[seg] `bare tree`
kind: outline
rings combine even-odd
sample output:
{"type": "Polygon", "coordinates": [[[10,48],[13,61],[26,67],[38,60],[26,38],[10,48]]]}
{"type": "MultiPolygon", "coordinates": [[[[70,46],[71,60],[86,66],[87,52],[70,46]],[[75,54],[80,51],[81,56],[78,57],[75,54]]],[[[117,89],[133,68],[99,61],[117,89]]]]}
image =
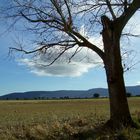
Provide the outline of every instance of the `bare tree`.
{"type": "MultiPolygon", "coordinates": [[[[52,50],[57,48],[57,55],[53,55],[54,59],[47,65],[51,65],[64,54],[70,49],[76,47],[75,52],[68,58],[71,59],[78,53],[81,48],[85,47],[97,53],[102,60],[103,61],[106,74],[109,92],[110,106],[110,120],[106,123],[113,127],[127,126],[128,125],[132,126],[133,122],[130,113],[126,96],[126,92],[124,80],[123,76],[124,70],[123,70],[121,54],[120,47],[120,40],[123,33],[123,30],[126,25],[131,18],[140,7],[140,0],[46,0],[13,0],[13,2],[7,10],[7,17],[13,18],[18,21],[20,20],[28,26],[28,30],[40,35],[40,39],[37,40],[38,47],[34,49],[30,50],[26,50],[22,47],[14,48],[10,48],[22,52],[26,54],[30,54],[35,53],[35,54],[42,53],[44,54],[48,52],[52,54],[54,51],[52,50]],[[103,50],[93,42],[89,42],[89,36],[97,36],[97,34],[102,36],[103,44],[103,50]],[[80,29],[83,24],[88,34],[84,35],[80,33],[80,29]]],[[[124,33],[126,35],[128,33],[124,33]]]]}

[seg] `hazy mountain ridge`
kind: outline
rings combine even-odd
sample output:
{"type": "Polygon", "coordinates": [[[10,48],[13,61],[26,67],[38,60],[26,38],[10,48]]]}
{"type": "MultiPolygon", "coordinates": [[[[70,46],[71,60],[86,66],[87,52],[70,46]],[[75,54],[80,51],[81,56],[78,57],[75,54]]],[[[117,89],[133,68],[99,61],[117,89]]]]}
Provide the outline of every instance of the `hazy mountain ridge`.
{"type": "MultiPolygon", "coordinates": [[[[108,96],[108,89],[104,88],[92,88],[94,89],[84,90],[66,90],[50,91],[36,91],[20,92],[12,93],[1,96],[0,95],[0,99],[29,99],[44,98],[44,99],[47,98],[62,98],[66,97],[73,98],[88,98],[93,97],[94,92],[95,93],[99,93],[101,97],[102,96],[108,96]]],[[[132,94],[133,96],[140,95],[140,86],[128,86],[127,88],[126,86],[127,92],[133,93],[132,94]]]]}

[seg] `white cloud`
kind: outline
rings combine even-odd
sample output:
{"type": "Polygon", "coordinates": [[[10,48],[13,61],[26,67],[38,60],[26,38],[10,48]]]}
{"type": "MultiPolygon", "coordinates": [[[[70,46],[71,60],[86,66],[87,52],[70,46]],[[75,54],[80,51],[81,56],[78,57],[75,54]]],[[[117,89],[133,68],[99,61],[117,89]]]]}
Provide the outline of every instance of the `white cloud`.
{"type": "Polygon", "coordinates": [[[39,67],[35,66],[33,70],[30,72],[32,72],[40,76],[71,76],[69,77],[79,76],[84,73],[89,71],[87,70],[93,66],[89,64],[90,65],[87,65],[83,63],[79,64],[81,63],[77,63],[75,64],[54,64],[51,66],[43,68],[44,67],[39,67]]]}
{"type": "Polygon", "coordinates": [[[140,81],[137,81],[137,84],[140,85],[140,81]]]}
{"type": "MultiPolygon", "coordinates": [[[[18,60],[19,64],[25,65],[31,70],[29,71],[39,76],[66,76],[73,77],[80,76],[84,73],[89,72],[87,71],[91,68],[97,67],[96,66],[101,64],[102,63],[99,57],[92,51],[85,48],[83,48],[78,54],[73,57],[70,63],[68,63],[69,61],[68,57],[69,57],[73,54],[74,50],[74,49],[67,52],[62,56],[56,62],[49,66],[45,66],[47,65],[53,61],[54,57],[50,58],[48,58],[48,54],[37,56],[34,60],[32,59],[27,58],[18,60]]],[[[54,55],[52,56],[56,56],[57,55],[56,52],[53,52],[54,55]]]]}
{"type": "MultiPolygon", "coordinates": [[[[25,65],[31,70],[29,71],[39,76],[68,76],[73,77],[80,76],[84,73],[88,72],[89,70],[90,69],[102,64],[102,62],[98,55],[97,54],[91,50],[86,48],[79,48],[80,51],[72,58],[70,63],[69,64],[69,59],[74,53],[77,48],[78,47],[75,47],[69,50],[62,55],[56,62],[49,66],[46,66],[49,64],[64,50],[58,46],[57,46],[50,49],[48,50],[46,54],[42,55],[39,55],[31,59],[30,58],[26,58],[18,60],[19,64],[25,65]]],[[[81,34],[85,37],[91,42],[101,48],[102,48],[101,39],[101,37],[95,38],[91,36],[88,36],[88,34],[83,24],[80,29],[80,34],[81,34]]]]}

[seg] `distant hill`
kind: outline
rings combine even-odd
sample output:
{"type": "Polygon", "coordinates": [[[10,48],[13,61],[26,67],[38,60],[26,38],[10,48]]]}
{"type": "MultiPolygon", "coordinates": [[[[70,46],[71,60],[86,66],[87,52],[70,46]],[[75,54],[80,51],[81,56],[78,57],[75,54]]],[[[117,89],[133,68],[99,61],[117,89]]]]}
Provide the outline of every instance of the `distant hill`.
{"type": "MultiPolygon", "coordinates": [[[[36,91],[22,92],[12,93],[1,96],[0,95],[0,99],[35,99],[42,98],[40,99],[55,98],[89,98],[93,97],[94,92],[95,93],[99,93],[102,97],[108,96],[108,90],[105,88],[93,88],[95,89],[83,90],[67,90],[51,91],[36,91]]],[[[128,86],[127,88],[126,86],[127,92],[133,93],[132,94],[133,96],[140,95],[140,86],[128,86]]]]}
{"type": "MultiPolygon", "coordinates": [[[[131,93],[132,95],[133,96],[140,95],[140,85],[136,85],[138,86],[127,86],[126,88],[127,92],[131,93]]],[[[108,89],[104,88],[96,88],[88,90],[88,92],[93,93],[91,94],[96,93],[100,93],[101,96],[108,96],[108,89]]]]}

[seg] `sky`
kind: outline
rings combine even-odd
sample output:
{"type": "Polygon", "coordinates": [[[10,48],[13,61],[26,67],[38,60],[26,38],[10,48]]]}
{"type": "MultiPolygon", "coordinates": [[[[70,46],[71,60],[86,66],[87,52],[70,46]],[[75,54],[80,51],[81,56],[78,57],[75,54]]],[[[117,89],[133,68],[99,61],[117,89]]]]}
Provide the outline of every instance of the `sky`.
{"type": "MultiPolygon", "coordinates": [[[[2,95],[14,92],[36,91],[61,90],[87,90],[92,88],[107,87],[105,72],[102,64],[96,65],[92,61],[87,63],[87,60],[80,61],[77,58],[81,57],[85,51],[85,50],[79,54],[74,59],[71,64],[66,63],[62,64],[59,62],[49,67],[45,68],[41,68],[38,66],[27,57],[22,59],[17,57],[13,55],[9,55],[9,47],[15,47],[15,39],[22,35],[22,39],[27,43],[29,36],[27,32],[23,33],[12,30],[6,32],[7,26],[2,22],[0,22],[0,95],[2,95]]],[[[132,59],[134,55],[134,63],[140,61],[140,38],[131,38],[131,41],[127,42],[128,40],[123,39],[122,46],[128,50],[133,50],[130,54],[132,59]]],[[[124,74],[125,80],[125,84],[128,86],[136,85],[140,85],[140,62],[134,66],[132,70],[129,71],[124,74]]],[[[86,55],[93,59],[98,61],[100,59],[90,51],[88,51],[86,55]]],[[[133,18],[128,27],[132,25],[130,24],[135,22],[140,23],[139,13],[133,18]]],[[[133,33],[140,33],[140,27],[137,23],[136,29],[133,29],[133,33]]],[[[37,57],[37,61],[42,62],[40,63],[45,63],[45,57],[37,57]]],[[[92,36],[90,41],[96,41],[92,36]]],[[[81,27],[81,34],[84,29],[84,27],[81,27]]],[[[128,62],[128,66],[130,64],[131,58],[128,62]]],[[[97,43],[101,41],[100,37],[97,42],[97,43]]]]}

